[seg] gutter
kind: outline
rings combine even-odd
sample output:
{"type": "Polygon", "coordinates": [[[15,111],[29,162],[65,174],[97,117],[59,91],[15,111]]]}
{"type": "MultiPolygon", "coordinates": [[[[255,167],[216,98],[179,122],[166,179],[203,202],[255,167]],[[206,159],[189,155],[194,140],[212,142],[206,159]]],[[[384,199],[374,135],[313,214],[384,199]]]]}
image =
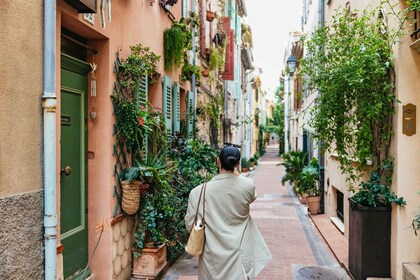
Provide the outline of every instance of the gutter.
{"type": "MultiPolygon", "coordinates": [[[[194,100],[194,125],[197,118],[196,113],[197,102],[197,98],[196,79],[196,75],[194,74],[192,75],[191,84],[191,91],[193,92],[194,100]]],[[[191,64],[196,65],[196,43],[195,34],[196,32],[194,23],[192,20],[192,51],[193,57],[192,56],[193,63],[191,64]]],[[[194,13],[196,8],[196,0],[191,0],[191,12],[194,13]]],[[[194,134],[195,133],[191,134],[194,135],[194,134]]]]}
{"type": "Polygon", "coordinates": [[[56,280],[56,241],[57,235],[56,231],[57,223],[56,192],[56,121],[56,109],[57,105],[56,94],[56,0],[44,0],[44,92],[42,97],[43,119],[43,154],[44,164],[43,168],[44,178],[44,228],[45,250],[45,280],[56,280]]]}
{"type": "MultiPolygon", "coordinates": [[[[323,153],[321,148],[322,146],[322,140],[318,140],[318,160],[320,168],[319,181],[320,190],[321,194],[324,194],[325,176],[325,170],[324,161],[325,157],[323,153]]],[[[319,19],[319,24],[322,29],[325,25],[325,0],[320,0],[319,19]]],[[[324,195],[321,195],[320,208],[320,213],[324,213],[325,211],[325,199],[324,195]]],[[[318,91],[318,98],[322,93],[318,91]]],[[[322,51],[325,52],[325,48],[322,48],[322,51]]]]}

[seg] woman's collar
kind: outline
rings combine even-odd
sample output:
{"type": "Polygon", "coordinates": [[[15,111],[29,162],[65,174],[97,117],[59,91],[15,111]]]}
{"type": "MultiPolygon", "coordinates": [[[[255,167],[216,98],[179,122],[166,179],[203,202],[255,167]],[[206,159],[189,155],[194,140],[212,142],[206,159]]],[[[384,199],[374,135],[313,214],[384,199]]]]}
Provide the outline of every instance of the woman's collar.
{"type": "Polygon", "coordinates": [[[236,176],[233,172],[232,173],[228,173],[218,174],[213,177],[211,181],[224,179],[229,178],[236,176]]]}

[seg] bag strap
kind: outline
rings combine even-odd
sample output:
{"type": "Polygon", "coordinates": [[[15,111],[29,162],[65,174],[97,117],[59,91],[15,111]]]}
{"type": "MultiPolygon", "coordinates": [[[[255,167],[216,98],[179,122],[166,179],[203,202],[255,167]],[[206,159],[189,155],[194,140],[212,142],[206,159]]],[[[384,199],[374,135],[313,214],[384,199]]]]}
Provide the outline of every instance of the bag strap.
{"type": "Polygon", "coordinates": [[[203,202],[203,216],[202,223],[204,227],[205,225],[205,204],[206,200],[205,198],[206,192],[206,188],[207,184],[206,182],[204,186],[203,189],[204,187],[203,202]]]}
{"type": "Polygon", "coordinates": [[[200,204],[202,195],[203,195],[203,191],[204,191],[203,202],[203,225],[204,223],[204,215],[205,211],[204,213],[205,201],[205,191],[207,183],[204,183],[202,187],[201,186],[201,190],[198,203],[196,212],[194,220],[193,226],[196,224],[198,215],[199,209],[200,204]]]}

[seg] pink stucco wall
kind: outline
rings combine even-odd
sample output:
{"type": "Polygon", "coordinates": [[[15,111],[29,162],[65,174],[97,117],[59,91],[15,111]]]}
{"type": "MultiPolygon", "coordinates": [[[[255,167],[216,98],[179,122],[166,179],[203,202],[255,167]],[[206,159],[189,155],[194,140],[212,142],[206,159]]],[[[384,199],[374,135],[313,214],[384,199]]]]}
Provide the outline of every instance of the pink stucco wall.
{"type": "MultiPolygon", "coordinates": [[[[180,71],[165,73],[163,66],[163,31],[170,26],[172,22],[161,7],[156,2],[152,7],[146,0],[126,1],[112,1],[112,14],[111,22],[106,22],[105,30],[101,26],[99,13],[95,15],[95,25],[85,22],[79,14],[63,0],[58,0],[57,5],[57,54],[61,53],[59,40],[62,26],[81,36],[87,38],[89,46],[100,51],[100,54],[95,56],[95,61],[99,67],[96,72],[97,84],[97,96],[94,101],[97,114],[96,120],[88,119],[88,150],[92,156],[88,159],[88,202],[89,252],[90,256],[96,243],[98,234],[95,227],[100,220],[111,221],[116,201],[113,195],[114,178],[113,171],[115,160],[112,154],[114,141],[112,133],[114,120],[112,103],[110,97],[112,93],[115,77],[113,70],[116,52],[119,51],[121,58],[127,57],[130,52],[129,46],[140,43],[145,46],[149,46],[153,52],[162,56],[159,66],[160,76],[167,75],[175,82],[179,81],[180,71]]],[[[96,279],[112,279],[112,237],[111,226],[104,233],[90,267],[96,279]]],[[[149,100],[154,108],[162,108],[162,92],[161,79],[156,84],[149,87],[149,100]]],[[[170,9],[178,20],[181,13],[181,1],[170,9]]],[[[60,74],[58,70],[57,75],[57,86],[58,104],[60,104],[60,74]]],[[[58,144],[57,157],[57,166],[60,166],[60,148],[58,144]]],[[[57,176],[57,188],[58,192],[57,201],[59,207],[59,176],[57,176]]],[[[58,134],[57,139],[59,144],[59,135],[60,121],[57,117],[58,134]]],[[[180,86],[188,90],[190,90],[189,82],[180,86]]],[[[92,98],[89,98],[88,107],[89,112],[92,105],[92,98]]],[[[59,55],[57,55],[57,69],[60,69],[59,55]]],[[[60,116],[60,108],[58,108],[56,116],[60,116]]],[[[92,59],[89,53],[88,61],[92,59]]],[[[184,109],[186,105],[181,105],[184,109]]]]}

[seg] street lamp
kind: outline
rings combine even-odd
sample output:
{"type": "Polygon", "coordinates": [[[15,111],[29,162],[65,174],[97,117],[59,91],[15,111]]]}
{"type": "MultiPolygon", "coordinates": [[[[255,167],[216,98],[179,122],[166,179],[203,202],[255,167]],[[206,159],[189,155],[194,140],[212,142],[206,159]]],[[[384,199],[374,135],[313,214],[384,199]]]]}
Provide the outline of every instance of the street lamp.
{"type": "Polygon", "coordinates": [[[292,54],[288,57],[287,62],[287,67],[288,73],[290,76],[294,76],[293,75],[296,69],[297,61],[297,60],[293,54],[292,54]]]}

